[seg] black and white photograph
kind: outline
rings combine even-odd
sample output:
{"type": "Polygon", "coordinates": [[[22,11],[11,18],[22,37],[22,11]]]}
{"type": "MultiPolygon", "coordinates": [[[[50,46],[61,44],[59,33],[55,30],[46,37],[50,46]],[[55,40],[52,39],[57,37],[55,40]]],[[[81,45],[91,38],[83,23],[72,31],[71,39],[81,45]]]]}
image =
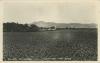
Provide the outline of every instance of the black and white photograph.
{"type": "Polygon", "coordinates": [[[97,61],[98,59],[98,23],[96,22],[95,3],[93,2],[77,2],[73,1],[71,2],[66,0],[65,2],[51,1],[53,2],[46,1],[30,2],[14,2],[10,1],[6,2],[3,4],[4,6],[3,10],[4,12],[3,29],[3,61],[97,61]]]}

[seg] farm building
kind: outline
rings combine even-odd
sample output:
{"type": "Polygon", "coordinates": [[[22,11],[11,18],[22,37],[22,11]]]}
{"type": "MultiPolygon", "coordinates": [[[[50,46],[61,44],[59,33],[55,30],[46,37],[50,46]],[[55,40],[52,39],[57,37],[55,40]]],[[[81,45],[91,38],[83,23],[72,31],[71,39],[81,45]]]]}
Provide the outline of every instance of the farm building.
{"type": "Polygon", "coordinates": [[[50,27],[42,27],[41,30],[46,31],[51,31],[56,30],[56,26],[52,26],[50,27]]]}

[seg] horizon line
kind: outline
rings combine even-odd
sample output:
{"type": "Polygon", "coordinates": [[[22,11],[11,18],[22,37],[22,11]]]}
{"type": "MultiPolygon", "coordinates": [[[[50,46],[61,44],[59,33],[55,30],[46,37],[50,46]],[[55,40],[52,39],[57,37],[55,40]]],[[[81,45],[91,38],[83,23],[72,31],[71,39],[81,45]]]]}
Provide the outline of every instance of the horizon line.
{"type": "MultiPolygon", "coordinates": [[[[74,23],[76,22],[69,23],[59,22],[45,22],[47,23],[52,23],[65,24],[98,24],[96,23],[74,23]]],[[[13,23],[26,24],[33,24],[37,22],[35,21],[34,22],[28,23],[15,22],[2,22],[5,23],[13,23]]],[[[36,21],[38,22],[44,22],[46,21],[36,21]]]]}

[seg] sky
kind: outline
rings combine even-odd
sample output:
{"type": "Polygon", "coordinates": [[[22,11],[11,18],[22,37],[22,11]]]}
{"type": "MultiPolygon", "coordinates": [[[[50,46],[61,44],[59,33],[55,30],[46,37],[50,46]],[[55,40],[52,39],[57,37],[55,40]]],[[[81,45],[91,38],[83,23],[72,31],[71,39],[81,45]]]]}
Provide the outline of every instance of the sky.
{"type": "Polygon", "coordinates": [[[90,2],[5,2],[4,5],[4,22],[11,22],[26,23],[30,23],[40,21],[50,22],[63,23],[96,23],[95,10],[95,4],[90,2]]]}

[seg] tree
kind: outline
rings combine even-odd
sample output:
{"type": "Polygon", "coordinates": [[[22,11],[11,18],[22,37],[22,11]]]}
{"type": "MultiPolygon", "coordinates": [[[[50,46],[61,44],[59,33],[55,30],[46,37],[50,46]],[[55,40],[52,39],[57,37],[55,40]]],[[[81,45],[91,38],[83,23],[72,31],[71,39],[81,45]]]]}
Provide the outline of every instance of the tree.
{"type": "Polygon", "coordinates": [[[33,24],[31,24],[30,29],[31,33],[33,31],[39,31],[39,27],[33,24]]]}
{"type": "Polygon", "coordinates": [[[6,32],[34,32],[39,31],[39,27],[33,24],[30,26],[27,25],[29,24],[20,24],[12,22],[13,23],[3,23],[3,31],[6,32]]]}

